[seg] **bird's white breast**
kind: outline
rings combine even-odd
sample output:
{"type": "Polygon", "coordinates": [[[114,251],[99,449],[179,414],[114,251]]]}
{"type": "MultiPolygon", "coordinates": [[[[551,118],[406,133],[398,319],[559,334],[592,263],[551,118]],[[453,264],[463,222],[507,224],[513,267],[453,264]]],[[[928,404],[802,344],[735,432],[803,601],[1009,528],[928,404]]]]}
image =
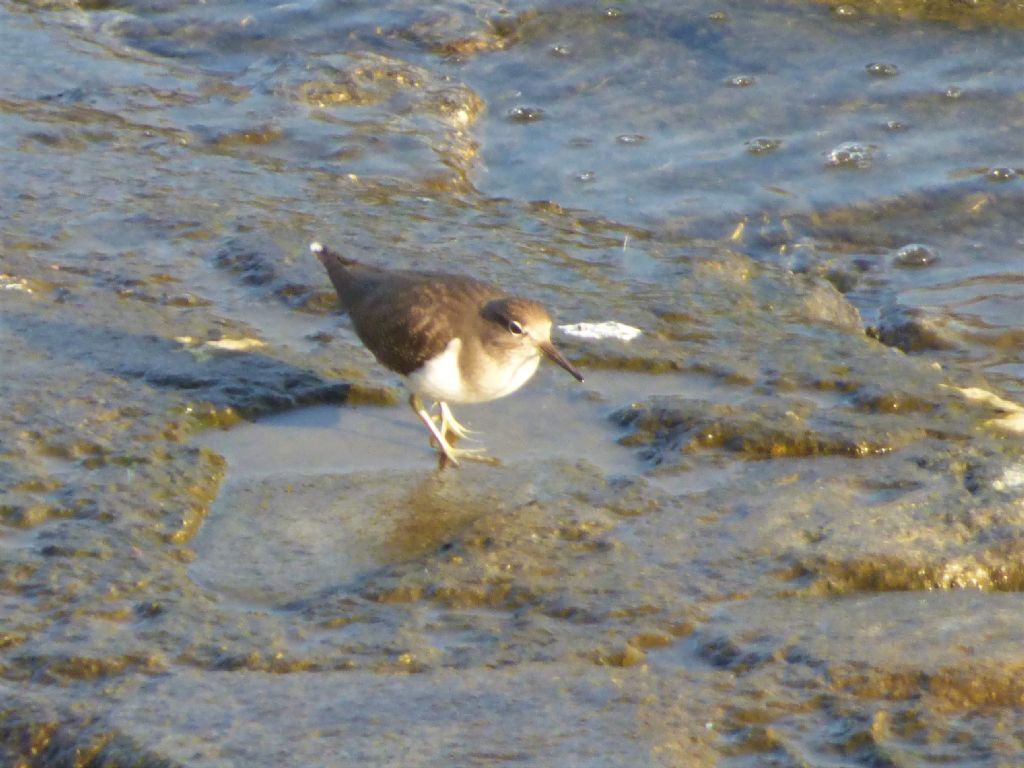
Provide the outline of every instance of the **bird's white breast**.
{"type": "Polygon", "coordinates": [[[459,363],[462,341],[457,338],[451,340],[442,353],[429,360],[419,369],[404,377],[407,388],[430,400],[457,403],[484,402],[506,396],[522,387],[536,371],[540,361],[539,353],[518,358],[512,366],[482,366],[471,383],[463,379],[459,363]]]}

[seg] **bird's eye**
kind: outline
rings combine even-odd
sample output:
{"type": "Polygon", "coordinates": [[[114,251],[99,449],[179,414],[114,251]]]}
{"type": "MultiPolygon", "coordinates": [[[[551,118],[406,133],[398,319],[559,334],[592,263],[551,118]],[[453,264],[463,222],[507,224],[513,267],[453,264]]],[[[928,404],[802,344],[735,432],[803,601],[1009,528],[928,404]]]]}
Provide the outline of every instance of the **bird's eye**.
{"type": "Polygon", "coordinates": [[[518,321],[514,320],[510,320],[508,324],[508,328],[509,332],[515,335],[520,335],[524,333],[523,327],[518,321]]]}

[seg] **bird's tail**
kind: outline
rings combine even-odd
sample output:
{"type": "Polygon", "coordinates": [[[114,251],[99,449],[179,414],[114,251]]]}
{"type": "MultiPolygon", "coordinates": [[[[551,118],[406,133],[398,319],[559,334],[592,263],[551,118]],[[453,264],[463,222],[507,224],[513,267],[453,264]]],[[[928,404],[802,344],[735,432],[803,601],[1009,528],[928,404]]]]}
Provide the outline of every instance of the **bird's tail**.
{"type": "Polygon", "coordinates": [[[338,265],[344,267],[352,266],[358,263],[354,260],[343,256],[328,248],[318,241],[313,241],[309,246],[310,252],[317,257],[330,273],[333,265],[338,265]]]}
{"type": "Polygon", "coordinates": [[[353,299],[356,285],[363,278],[363,274],[368,268],[359,262],[336,253],[319,242],[312,242],[309,247],[311,252],[315,255],[324,266],[333,285],[343,305],[347,308],[353,299]]]}

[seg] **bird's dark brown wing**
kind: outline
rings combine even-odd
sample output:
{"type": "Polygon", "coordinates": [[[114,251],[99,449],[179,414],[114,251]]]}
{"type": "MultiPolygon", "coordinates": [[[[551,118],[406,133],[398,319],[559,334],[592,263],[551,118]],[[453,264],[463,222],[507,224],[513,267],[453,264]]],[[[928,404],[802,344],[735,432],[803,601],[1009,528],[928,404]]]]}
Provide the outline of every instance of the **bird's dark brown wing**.
{"type": "Polygon", "coordinates": [[[434,273],[415,273],[394,272],[349,302],[349,312],[358,336],[381,364],[403,375],[409,375],[431,358],[442,352],[453,337],[465,332],[467,322],[477,322],[485,302],[504,294],[494,287],[463,276],[434,273]]]}

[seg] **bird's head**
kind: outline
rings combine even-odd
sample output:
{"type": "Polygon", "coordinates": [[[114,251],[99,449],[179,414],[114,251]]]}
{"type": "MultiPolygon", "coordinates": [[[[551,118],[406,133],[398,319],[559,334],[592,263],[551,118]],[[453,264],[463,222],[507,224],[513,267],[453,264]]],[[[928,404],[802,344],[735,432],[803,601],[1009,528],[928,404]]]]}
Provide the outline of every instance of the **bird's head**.
{"type": "Polygon", "coordinates": [[[533,357],[542,353],[552,361],[567,371],[579,381],[583,382],[583,376],[551,342],[552,320],[544,307],[535,301],[513,297],[491,300],[483,308],[481,316],[490,323],[489,339],[495,344],[513,354],[518,353],[525,357],[533,357]]]}

